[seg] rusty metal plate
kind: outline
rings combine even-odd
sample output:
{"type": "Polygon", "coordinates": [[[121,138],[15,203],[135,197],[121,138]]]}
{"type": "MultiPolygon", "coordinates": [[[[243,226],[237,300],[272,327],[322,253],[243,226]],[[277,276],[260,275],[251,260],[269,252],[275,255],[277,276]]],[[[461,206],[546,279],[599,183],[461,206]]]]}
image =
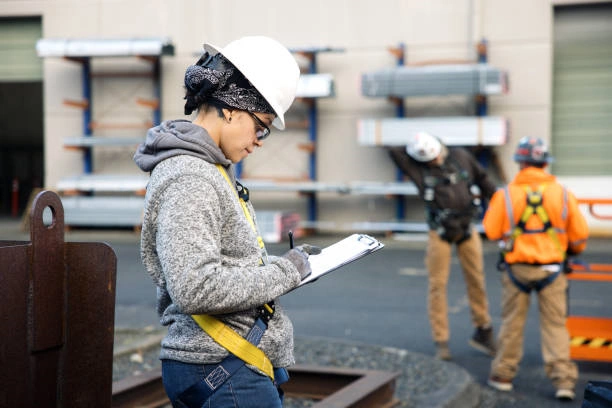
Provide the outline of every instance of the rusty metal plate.
{"type": "Polygon", "coordinates": [[[65,247],[67,278],[67,298],[66,341],[62,357],[61,377],[63,407],[110,407],[112,395],[112,374],[114,331],[115,287],[116,277],[116,255],[108,245],[100,243],[67,243],[65,247]]]}
{"type": "Polygon", "coordinates": [[[0,399],[0,406],[4,407],[13,406],[11,402],[20,401],[27,403],[29,396],[29,385],[22,378],[29,368],[27,334],[28,292],[29,282],[28,275],[29,245],[12,245],[13,242],[5,245],[3,241],[0,241],[0,320],[3,325],[0,341],[0,399]]]}
{"type": "Polygon", "coordinates": [[[63,207],[59,198],[54,192],[42,191],[34,200],[30,214],[31,242],[15,241],[0,241],[0,315],[4,332],[0,340],[0,406],[39,407],[95,407],[106,408],[111,406],[115,289],[117,260],[114,251],[108,245],[100,243],[64,243],[63,207]]]}

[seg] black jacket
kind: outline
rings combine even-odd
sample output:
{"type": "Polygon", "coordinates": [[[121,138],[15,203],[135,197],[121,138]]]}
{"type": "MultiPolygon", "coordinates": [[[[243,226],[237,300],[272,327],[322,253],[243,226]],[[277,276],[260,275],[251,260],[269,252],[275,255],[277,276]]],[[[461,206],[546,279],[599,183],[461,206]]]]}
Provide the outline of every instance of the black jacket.
{"type": "Polygon", "coordinates": [[[489,200],[497,188],[490,179],[484,169],[476,160],[469,151],[460,147],[448,147],[444,146],[442,153],[445,162],[440,166],[432,166],[412,159],[406,152],[405,147],[394,147],[389,150],[390,156],[403,173],[415,183],[421,198],[425,203],[428,216],[428,222],[431,229],[436,229],[441,225],[445,224],[444,216],[448,215],[455,219],[459,219],[459,223],[463,229],[468,227],[474,215],[474,194],[470,189],[474,185],[479,187],[481,200],[489,200]]]}

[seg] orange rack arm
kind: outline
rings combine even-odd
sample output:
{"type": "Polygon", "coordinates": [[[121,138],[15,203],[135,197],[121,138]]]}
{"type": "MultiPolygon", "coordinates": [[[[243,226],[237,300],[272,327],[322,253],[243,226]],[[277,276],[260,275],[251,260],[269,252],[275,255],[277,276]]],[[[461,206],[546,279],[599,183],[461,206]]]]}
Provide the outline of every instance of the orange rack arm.
{"type": "Polygon", "coordinates": [[[64,105],[78,108],[85,109],[89,107],[89,101],[87,100],[78,100],[64,99],[63,102],[64,105]]]}
{"type": "Polygon", "coordinates": [[[612,264],[589,264],[573,263],[573,261],[570,265],[573,272],[566,275],[569,280],[605,281],[612,282],[612,264]]]}
{"type": "Polygon", "coordinates": [[[578,272],[574,272],[567,275],[566,276],[568,280],[594,281],[605,281],[612,282],[612,274],[597,273],[585,272],[586,273],[578,272]]]}
{"type": "Polygon", "coordinates": [[[584,204],[588,205],[590,214],[596,218],[607,220],[612,220],[612,215],[608,215],[596,214],[594,208],[595,205],[612,205],[612,199],[578,199],[578,204],[584,204]]]}
{"type": "Polygon", "coordinates": [[[136,103],[140,105],[149,107],[153,109],[158,109],[159,107],[159,100],[157,99],[152,99],[136,98],[136,103]]]}

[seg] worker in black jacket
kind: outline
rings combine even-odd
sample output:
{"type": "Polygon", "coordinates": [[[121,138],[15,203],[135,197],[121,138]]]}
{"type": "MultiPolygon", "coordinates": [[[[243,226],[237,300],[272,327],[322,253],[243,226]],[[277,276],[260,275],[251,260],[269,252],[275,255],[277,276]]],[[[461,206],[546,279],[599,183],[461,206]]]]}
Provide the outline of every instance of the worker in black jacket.
{"type": "Polygon", "coordinates": [[[482,167],[468,151],[462,148],[445,146],[437,137],[425,132],[419,132],[412,137],[406,147],[390,148],[391,157],[404,174],[414,182],[424,203],[429,233],[425,262],[428,273],[429,290],[428,295],[428,312],[437,358],[450,361],[451,355],[448,343],[450,336],[448,320],[447,289],[453,245],[457,247],[457,253],[466,283],[472,321],[475,331],[468,343],[473,347],[491,356],[495,354],[495,344],[488,305],[483,268],[482,240],[473,225],[473,221],[480,207],[480,200],[490,198],[497,188],[490,180],[482,167]]]}

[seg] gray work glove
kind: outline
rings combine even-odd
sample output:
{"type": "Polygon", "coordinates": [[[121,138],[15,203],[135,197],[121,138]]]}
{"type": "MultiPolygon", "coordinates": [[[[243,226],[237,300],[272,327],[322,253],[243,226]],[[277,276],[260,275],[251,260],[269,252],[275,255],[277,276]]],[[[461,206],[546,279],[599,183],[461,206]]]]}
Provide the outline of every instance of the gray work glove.
{"type": "Polygon", "coordinates": [[[296,247],[294,248],[300,250],[301,250],[307,254],[310,255],[317,255],[321,253],[321,249],[320,247],[308,244],[303,244],[296,247]]]}
{"type": "Polygon", "coordinates": [[[289,260],[295,265],[299,272],[302,281],[312,273],[310,265],[308,261],[308,255],[315,255],[321,253],[321,248],[307,244],[302,244],[290,250],[283,255],[283,257],[289,260]]]}

